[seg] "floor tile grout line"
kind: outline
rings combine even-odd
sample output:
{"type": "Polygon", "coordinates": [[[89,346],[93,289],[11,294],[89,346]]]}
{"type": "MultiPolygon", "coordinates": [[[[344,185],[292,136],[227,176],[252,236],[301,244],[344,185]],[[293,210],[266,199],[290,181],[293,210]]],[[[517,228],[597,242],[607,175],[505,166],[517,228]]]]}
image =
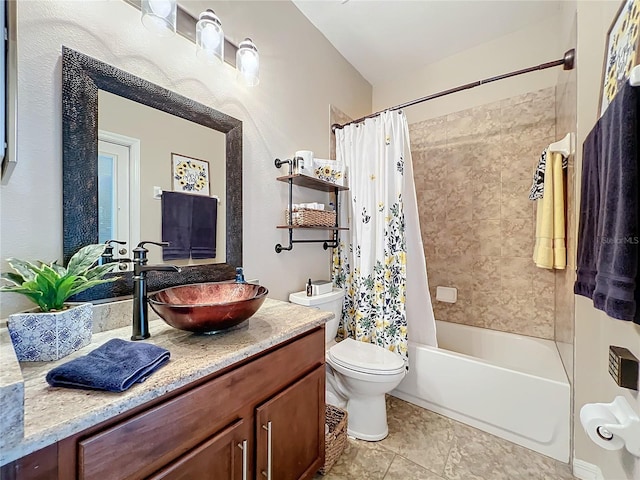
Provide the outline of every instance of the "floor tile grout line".
{"type": "Polygon", "coordinates": [[[447,464],[453,448],[455,441],[456,443],[455,424],[451,421],[451,425],[452,437],[446,457],[444,463],[442,471],[441,475],[440,473],[441,478],[445,479],[447,478],[445,474],[447,464]]]}
{"type": "Polygon", "coordinates": [[[388,473],[393,462],[397,456],[400,456],[396,453],[395,453],[385,471],[381,480],[385,480],[386,477],[388,473]]]}

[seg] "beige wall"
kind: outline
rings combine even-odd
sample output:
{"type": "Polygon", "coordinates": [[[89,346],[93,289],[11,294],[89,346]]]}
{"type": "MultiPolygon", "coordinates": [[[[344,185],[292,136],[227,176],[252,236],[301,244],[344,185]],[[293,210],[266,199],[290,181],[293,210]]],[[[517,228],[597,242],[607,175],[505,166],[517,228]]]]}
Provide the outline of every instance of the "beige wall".
{"type": "MultiPolygon", "coordinates": [[[[608,451],[596,446],[585,434],[579,420],[579,410],[584,404],[592,402],[610,402],[618,395],[625,397],[634,408],[636,412],[640,412],[640,397],[638,392],[618,387],[608,373],[608,345],[624,346],[640,359],[640,325],[609,318],[602,312],[593,308],[591,300],[576,295],[575,312],[575,412],[574,435],[575,458],[597,465],[602,471],[606,480],[636,480],[640,478],[640,459],[634,457],[625,450],[617,451],[608,451]]],[[[577,7],[578,70],[577,91],[578,117],[578,148],[576,159],[581,159],[581,145],[596,121],[604,54],[606,33],[621,2],[601,2],[579,1],[577,7]]],[[[579,189],[580,168],[581,162],[576,161],[576,182],[579,189]]]]}
{"type": "MultiPolygon", "coordinates": [[[[140,140],[140,173],[139,191],[140,199],[140,217],[132,220],[140,225],[140,240],[161,240],[161,200],[154,198],[154,186],[161,187],[163,191],[173,191],[172,172],[172,152],[208,162],[209,166],[210,196],[217,196],[220,201],[217,218],[216,243],[216,258],[199,260],[177,260],[170,263],[182,266],[186,265],[212,263],[224,263],[226,259],[225,237],[226,227],[225,202],[224,204],[226,178],[225,163],[226,139],[223,133],[116,95],[100,90],[99,95],[98,130],[119,134],[140,140]]],[[[150,264],[163,263],[161,249],[151,249],[148,256],[150,264]]]]}
{"type": "Polygon", "coordinates": [[[458,288],[458,301],[454,304],[433,301],[436,319],[550,339],[554,337],[554,271],[535,268],[531,259],[535,234],[534,202],[527,199],[534,169],[544,148],[556,138],[555,105],[555,89],[551,87],[410,125],[411,146],[420,219],[432,298],[438,285],[458,288]]]}
{"type": "MultiPolygon", "coordinates": [[[[485,43],[416,70],[412,75],[402,77],[386,83],[373,85],[373,107],[376,111],[444,90],[504,73],[562,58],[564,52],[565,40],[559,36],[561,17],[555,16],[544,21],[495,40],[485,43]]],[[[557,73],[554,68],[492,83],[407,108],[406,113],[410,123],[437,117],[557,85],[557,73]]]]}
{"type": "MultiPolygon", "coordinates": [[[[45,1],[21,1],[18,5],[18,69],[19,85],[18,152],[19,162],[8,184],[0,186],[0,268],[5,271],[7,257],[49,260],[62,257],[61,110],[61,45],[65,45],[233,116],[243,121],[243,161],[244,265],[247,278],[257,278],[268,287],[272,298],[286,299],[289,292],[302,289],[307,278],[329,278],[329,253],[316,244],[295,246],[293,252],[274,253],[274,244],[286,241],[286,232],[275,228],[281,222],[288,191],[285,184],[274,180],[281,172],[273,166],[274,158],[291,156],[296,150],[309,149],[325,159],[329,154],[329,105],[333,104],[350,115],[358,117],[371,112],[371,87],[290,2],[273,1],[237,2],[215,1],[187,3],[193,9],[214,8],[224,22],[226,35],[236,43],[250,35],[259,47],[261,58],[261,84],[251,90],[236,82],[234,70],[226,64],[217,68],[198,62],[194,44],[181,37],[158,38],[143,28],[138,10],[122,1],[101,0],[79,1],[45,1]]],[[[3,293],[0,317],[25,308],[30,304],[19,296],[3,293]]],[[[309,201],[324,199],[325,195],[301,188],[297,193],[309,201]]]]}

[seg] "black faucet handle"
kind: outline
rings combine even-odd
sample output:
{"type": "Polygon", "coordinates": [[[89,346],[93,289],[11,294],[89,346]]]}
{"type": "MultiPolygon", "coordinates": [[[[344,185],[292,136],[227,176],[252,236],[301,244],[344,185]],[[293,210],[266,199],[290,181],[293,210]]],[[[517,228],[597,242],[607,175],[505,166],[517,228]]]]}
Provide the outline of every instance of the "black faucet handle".
{"type": "Polygon", "coordinates": [[[112,248],[113,248],[112,243],[116,243],[121,245],[125,245],[128,243],[125,241],[121,241],[113,239],[106,241],[105,244],[106,245],[112,248]]]}
{"type": "Polygon", "coordinates": [[[162,247],[170,246],[170,242],[163,242],[145,241],[141,241],[137,246],[135,250],[134,251],[138,249],[145,249],[144,245],[149,244],[151,244],[162,247]]]}

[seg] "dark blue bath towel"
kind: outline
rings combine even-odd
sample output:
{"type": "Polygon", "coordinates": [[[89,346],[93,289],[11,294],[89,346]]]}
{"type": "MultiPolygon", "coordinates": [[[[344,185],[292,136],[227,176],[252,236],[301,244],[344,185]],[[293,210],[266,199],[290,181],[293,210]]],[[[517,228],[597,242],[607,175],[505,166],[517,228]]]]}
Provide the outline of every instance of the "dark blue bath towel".
{"type": "Polygon", "coordinates": [[[217,214],[218,199],[205,196],[194,196],[193,203],[192,229],[190,246],[192,259],[207,259],[216,257],[217,214]]]}
{"type": "Polygon", "coordinates": [[[88,354],[65,363],[53,369],[47,374],[46,379],[51,386],[58,387],[80,388],[121,392],[127,390],[135,383],[143,382],[155,371],[166,363],[170,357],[170,352],[163,348],[150,344],[141,342],[131,342],[119,339],[112,339],[88,354]]]}
{"type": "Polygon", "coordinates": [[[578,243],[578,270],[574,293],[592,298],[594,307],[604,311],[613,318],[640,323],[640,306],[636,303],[640,297],[639,281],[640,243],[640,89],[625,82],[616,96],[585,141],[583,160],[582,194],[578,243]]]}
{"type": "Polygon", "coordinates": [[[163,248],[163,260],[167,260],[186,259],[190,258],[190,253],[192,230],[193,202],[195,196],[177,192],[169,192],[163,191],[161,199],[162,223],[162,241],[169,242],[169,246],[163,248]]]}

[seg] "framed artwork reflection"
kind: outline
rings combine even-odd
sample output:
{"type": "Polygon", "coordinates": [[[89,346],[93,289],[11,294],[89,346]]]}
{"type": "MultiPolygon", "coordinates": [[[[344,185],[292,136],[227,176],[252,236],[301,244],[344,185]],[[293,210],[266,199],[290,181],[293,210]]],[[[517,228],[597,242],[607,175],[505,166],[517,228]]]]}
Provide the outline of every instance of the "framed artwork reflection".
{"type": "Polygon", "coordinates": [[[617,93],[622,82],[626,81],[633,67],[640,64],[639,32],[640,28],[640,0],[624,0],[617,13],[607,33],[606,48],[601,89],[599,115],[603,114],[617,93]]]}
{"type": "Polygon", "coordinates": [[[201,160],[172,152],[172,169],[173,191],[183,193],[210,196],[209,171],[209,164],[206,160],[201,160]]]}

